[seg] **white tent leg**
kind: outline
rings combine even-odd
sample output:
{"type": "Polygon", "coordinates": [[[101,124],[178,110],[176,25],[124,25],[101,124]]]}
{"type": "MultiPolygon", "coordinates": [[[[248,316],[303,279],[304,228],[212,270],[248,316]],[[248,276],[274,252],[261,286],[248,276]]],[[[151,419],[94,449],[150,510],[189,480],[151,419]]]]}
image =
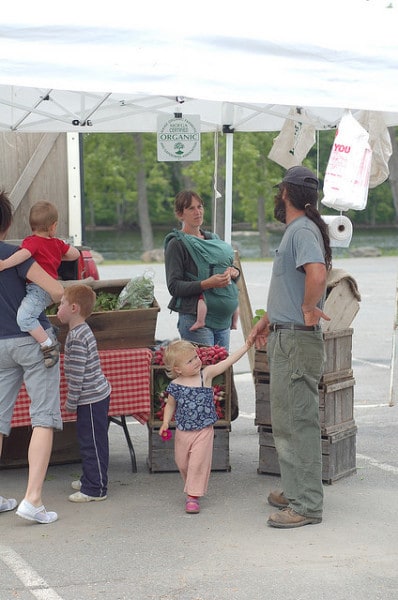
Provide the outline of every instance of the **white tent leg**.
{"type": "Polygon", "coordinates": [[[81,206],[81,190],[80,167],[80,156],[79,133],[67,133],[67,147],[68,191],[69,237],[73,240],[73,244],[78,247],[82,242],[82,229],[81,206]]]}
{"type": "Polygon", "coordinates": [[[233,132],[229,133],[226,133],[226,163],[225,186],[225,213],[224,236],[224,241],[231,244],[232,218],[232,189],[233,167],[233,132]]]}
{"type": "Polygon", "coordinates": [[[397,366],[398,358],[397,348],[398,342],[397,336],[398,322],[398,278],[397,281],[395,303],[395,312],[393,334],[391,366],[390,372],[391,372],[390,384],[389,405],[394,406],[396,402],[396,397],[398,385],[397,377],[398,377],[396,372],[398,365],[397,366]]]}

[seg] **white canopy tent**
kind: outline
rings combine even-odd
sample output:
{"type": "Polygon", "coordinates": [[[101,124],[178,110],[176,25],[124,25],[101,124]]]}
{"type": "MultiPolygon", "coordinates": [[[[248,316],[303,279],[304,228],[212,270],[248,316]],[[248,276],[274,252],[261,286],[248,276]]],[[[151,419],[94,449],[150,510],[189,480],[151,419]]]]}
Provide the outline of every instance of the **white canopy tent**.
{"type": "MultiPolygon", "coordinates": [[[[221,131],[227,126],[230,131],[279,131],[293,106],[305,109],[299,120],[307,119],[318,129],[336,128],[345,109],[382,112],[386,126],[398,124],[398,48],[396,42],[397,10],[385,8],[380,0],[336,0],[332,2],[279,0],[274,7],[259,0],[248,0],[238,8],[225,1],[194,3],[189,0],[179,7],[157,0],[135,8],[127,0],[120,0],[114,7],[89,0],[84,2],[73,0],[54,14],[54,4],[47,0],[36,3],[24,1],[3,7],[0,28],[0,131],[39,132],[156,132],[158,114],[199,114],[202,132],[221,131]]],[[[231,235],[232,136],[228,133],[226,187],[226,240],[231,235]]]]}
{"type": "MultiPolygon", "coordinates": [[[[136,4],[123,0],[114,4],[74,0],[56,6],[48,0],[21,1],[2,6],[0,30],[0,131],[39,132],[156,132],[158,114],[199,114],[202,132],[222,131],[227,125],[230,131],[279,131],[293,106],[304,109],[306,119],[318,129],[336,128],[346,108],[355,113],[362,110],[382,113],[386,126],[398,125],[398,46],[396,40],[398,13],[383,0],[300,0],[277,0],[272,4],[263,0],[247,0],[239,4],[224,0],[172,4],[159,0],[136,4]]],[[[226,186],[226,240],[231,227],[232,134],[228,134],[226,186]]]]}
{"type": "Polygon", "coordinates": [[[335,127],[344,109],[382,111],[387,125],[398,124],[398,47],[396,41],[398,14],[394,8],[386,9],[376,0],[336,0],[332,2],[279,0],[274,7],[257,0],[249,0],[235,9],[227,1],[194,3],[189,0],[177,8],[156,0],[133,11],[130,1],[121,0],[114,7],[89,0],[83,2],[71,1],[55,14],[51,2],[29,3],[25,1],[3,7],[0,28],[0,130],[41,131],[156,131],[157,114],[181,112],[201,115],[202,131],[217,131],[227,124],[237,131],[278,131],[292,106],[304,106],[317,129],[335,127]]]}

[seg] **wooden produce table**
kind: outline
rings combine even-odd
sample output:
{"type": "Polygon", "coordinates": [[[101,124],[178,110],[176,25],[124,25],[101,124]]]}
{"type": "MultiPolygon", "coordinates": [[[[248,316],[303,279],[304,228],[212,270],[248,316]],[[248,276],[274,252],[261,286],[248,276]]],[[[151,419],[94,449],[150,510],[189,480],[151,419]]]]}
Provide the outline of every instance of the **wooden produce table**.
{"type": "MultiPolygon", "coordinates": [[[[125,348],[123,349],[99,350],[100,359],[102,368],[112,387],[109,414],[109,421],[118,424],[123,428],[130,453],[133,473],[137,471],[134,448],[126,424],[126,416],[132,416],[144,425],[150,418],[151,406],[151,371],[152,351],[148,348],[125,348]]],[[[18,397],[14,410],[11,426],[15,428],[30,426],[30,417],[29,413],[30,401],[24,386],[23,386],[18,397]]],[[[65,403],[67,389],[63,366],[63,353],[60,357],[61,378],[60,387],[61,408],[65,403]]],[[[63,421],[66,425],[76,421],[76,414],[67,412],[62,407],[61,412],[63,421]]],[[[7,451],[7,437],[4,441],[4,450],[7,451]]]]}

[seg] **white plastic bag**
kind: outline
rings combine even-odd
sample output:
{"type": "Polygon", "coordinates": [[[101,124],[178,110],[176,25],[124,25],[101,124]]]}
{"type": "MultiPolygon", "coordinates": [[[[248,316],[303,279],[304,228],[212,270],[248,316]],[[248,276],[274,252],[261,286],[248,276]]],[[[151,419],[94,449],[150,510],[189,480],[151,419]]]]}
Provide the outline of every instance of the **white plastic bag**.
{"type": "Polygon", "coordinates": [[[127,283],[119,294],[116,306],[116,310],[127,309],[139,309],[151,307],[154,299],[154,284],[153,280],[154,276],[154,271],[147,270],[142,276],[137,276],[133,278],[127,283]]]}
{"type": "Polygon", "coordinates": [[[324,197],[321,202],[326,206],[339,210],[346,211],[350,209],[359,210],[365,209],[367,200],[371,167],[372,152],[369,143],[369,134],[354,118],[351,113],[347,112],[342,117],[336,134],[326,170],[323,189],[324,197]]]}

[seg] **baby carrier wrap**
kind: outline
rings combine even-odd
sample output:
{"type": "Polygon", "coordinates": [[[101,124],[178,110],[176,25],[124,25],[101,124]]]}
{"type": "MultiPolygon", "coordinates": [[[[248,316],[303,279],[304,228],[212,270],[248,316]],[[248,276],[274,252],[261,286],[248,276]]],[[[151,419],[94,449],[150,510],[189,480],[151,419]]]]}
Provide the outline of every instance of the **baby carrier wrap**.
{"type": "MultiPolygon", "coordinates": [[[[198,274],[186,272],[184,276],[193,281],[200,281],[208,278],[215,274],[224,273],[227,268],[233,265],[234,254],[231,246],[219,238],[215,233],[211,239],[204,239],[183,233],[175,228],[165,239],[165,248],[173,236],[183,243],[197,266],[198,274]]],[[[238,289],[235,282],[231,280],[231,284],[223,288],[214,288],[203,291],[207,307],[206,326],[212,329],[220,330],[230,328],[232,315],[238,305],[238,289]]]]}

